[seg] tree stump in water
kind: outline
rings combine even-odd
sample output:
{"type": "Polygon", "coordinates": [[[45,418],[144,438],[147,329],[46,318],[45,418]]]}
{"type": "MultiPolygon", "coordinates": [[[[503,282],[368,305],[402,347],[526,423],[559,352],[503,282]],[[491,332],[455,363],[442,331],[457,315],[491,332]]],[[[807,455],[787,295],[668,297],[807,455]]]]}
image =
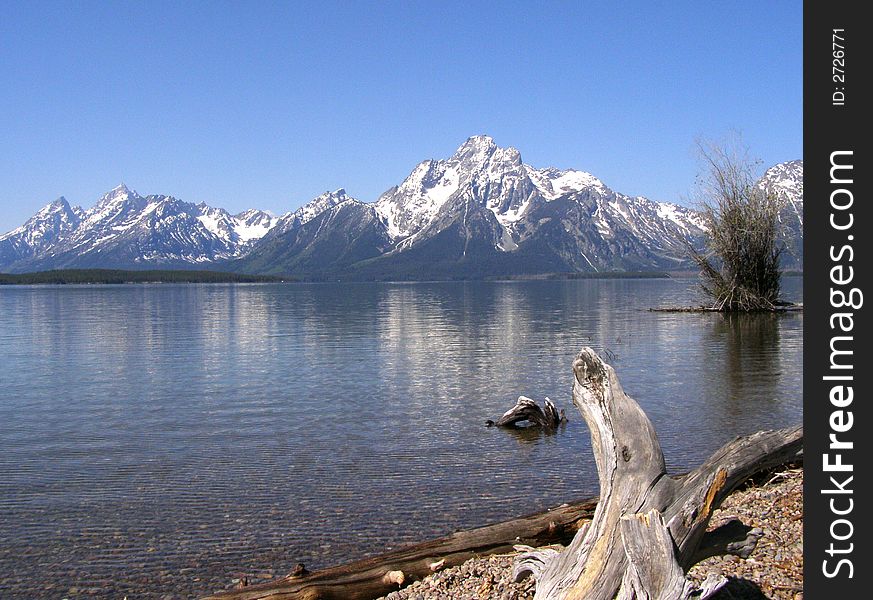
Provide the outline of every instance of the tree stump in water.
{"type": "Polygon", "coordinates": [[[515,406],[503,414],[497,422],[486,421],[486,425],[508,428],[518,428],[520,423],[527,422],[531,426],[536,426],[548,430],[556,429],[561,423],[566,421],[563,411],[559,412],[550,399],[546,396],[543,409],[534,400],[520,395],[515,406]]]}
{"type": "Polygon", "coordinates": [[[702,590],[694,590],[684,573],[701,558],[699,551],[712,512],[739,483],[758,471],[800,456],[802,427],[740,437],[725,445],[700,467],[681,479],[667,477],[663,454],[650,420],[634,400],[625,394],[612,367],[589,348],[584,348],[574,362],[573,401],[589,426],[601,490],[600,500],[591,523],[577,533],[570,545],[561,552],[551,549],[530,551],[519,559],[514,570],[517,580],[531,574],[537,579],[536,600],[680,600],[710,597],[724,582],[707,581],[702,590]]]}

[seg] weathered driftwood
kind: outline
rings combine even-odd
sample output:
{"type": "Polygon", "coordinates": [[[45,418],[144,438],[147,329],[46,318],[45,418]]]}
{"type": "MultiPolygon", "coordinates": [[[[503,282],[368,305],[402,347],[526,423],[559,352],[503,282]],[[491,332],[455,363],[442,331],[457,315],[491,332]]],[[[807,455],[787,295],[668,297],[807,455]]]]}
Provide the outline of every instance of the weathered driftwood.
{"type": "Polygon", "coordinates": [[[555,429],[566,420],[563,410],[559,412],[553,402],[546,396],[543,409],[533,400],[524,396],[519,396],[515,406],[504,413],[497,422],[485,421],[488,426],[494,425],[506,428],[518,428],[520,423],[526,422],[531,426],[539,427],[549,430],[555,429]]]}
{"type": "Polygon", "coordinates": [[[584,348],[574,362],[573,400],[589,426],[601,490],[600,500],[591,523],[577,533],[570,545],[561,552],[551,549],[530,551],[520,559],[515,570],[517,579],[531,573],[537,580],[536,600],[622,600],[641,599],[680,600],[691,597],[706,598],[720,586],[717,582],[707,582],[706,590],[692,590],[684,575],[697,559],[712,512],[735,487],[756,472],[798,458],[802,452],[802,427],[796,427],[738,438],[724,446],[696,470],[679,480],[667,477],[664,458],[652,424],[637,403],[623,392],[614,371],[591,348],[584,348]]]}
{"type": "Polygon", "coordinates": [[[565,544],[572,540],[578,526],[592,517],[597,503],[596,499],[569,504],[541,513],[461,532],[366,559],[310,573],[297,567],[301,575],[291,575],[278,580],[224,592],[208,597],[214,600],[244,600],[267,599],[300,600],[332,599],[369,600],[390,593],[403,585],[422,578],[437,570],[458,565],[476,556],[513,551],[515,545],[541,546],[548,544],[565,544]]]}

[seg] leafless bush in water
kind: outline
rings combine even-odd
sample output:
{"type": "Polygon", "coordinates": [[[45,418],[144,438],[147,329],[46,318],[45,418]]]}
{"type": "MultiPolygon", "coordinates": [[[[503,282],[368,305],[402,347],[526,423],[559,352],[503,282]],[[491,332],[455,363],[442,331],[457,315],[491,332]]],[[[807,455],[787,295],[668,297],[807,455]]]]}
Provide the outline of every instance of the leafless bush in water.
{"type": "Polygon", "coordinates": [[[722,311],[740,311],[773,310],[778,306],[780,291],[780,257],[782,250],[778,243],[778,230],[781,202],[777,195],[758,186],[754,163],[748,159],[748,151],[735,143],[720,145],[703,142],[697,142],[704,169],[698,183],[699,207],[708,232],[706,246],[702,251],[688,246],[691,256],[701,270],[703,290],[712,301],[712,308],[722,311]]]}

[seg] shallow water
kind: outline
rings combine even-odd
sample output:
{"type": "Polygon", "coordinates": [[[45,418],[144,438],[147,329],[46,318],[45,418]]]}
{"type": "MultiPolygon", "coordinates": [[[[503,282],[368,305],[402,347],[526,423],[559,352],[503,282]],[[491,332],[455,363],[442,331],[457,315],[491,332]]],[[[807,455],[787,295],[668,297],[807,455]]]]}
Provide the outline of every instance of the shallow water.
{"type": "MultiPolygon", "coordinates": [[[[733,436],[801,422],[802,313],[727,318],[722,315],[648,312],[647,307],[699,303],[694,280],[579,280],[575,281],[375,284],[45,286],[0,288],[0,590],[2,598],[124,597],[135,598],[196,597],[224,587],[241,573],[284,574],[300,561],[310,569],[596,494],[597,480],[586,427],[571,404],[571,361],[584,344],[610,356],[626,391],[638,400],[653,421],[672,471],[687,470],[733,436]],[[555,435],[520,435],[483,427],[485,419],[498,417],[520,394],[553,400],[570,415],[571,422],[555,435]]],[[[801,279],[785,279],[786,296],[800,300],[801,279]]]]}

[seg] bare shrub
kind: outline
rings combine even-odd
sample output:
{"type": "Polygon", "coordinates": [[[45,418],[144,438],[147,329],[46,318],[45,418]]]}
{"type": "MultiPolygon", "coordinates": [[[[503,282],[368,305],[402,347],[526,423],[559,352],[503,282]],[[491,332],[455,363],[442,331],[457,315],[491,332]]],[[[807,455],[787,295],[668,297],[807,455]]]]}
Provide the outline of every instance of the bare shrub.
{"type": "Polygon", "coordinates": [[[776,194],[767,191],[757,184],[756,164],[749,160],[747,150],[736,143],[721,145],[697,142],[705,171],[698,182],[699,208],[708,231],[706,246],[702,251],[689,246],[691,256],[701,270],[703,290],[712,301],[712,308],[722,311],[740,311],[773,310],[780,304],[780,257],[783,249],[778,244],[778,217],[782,202],[776,194]]]}

